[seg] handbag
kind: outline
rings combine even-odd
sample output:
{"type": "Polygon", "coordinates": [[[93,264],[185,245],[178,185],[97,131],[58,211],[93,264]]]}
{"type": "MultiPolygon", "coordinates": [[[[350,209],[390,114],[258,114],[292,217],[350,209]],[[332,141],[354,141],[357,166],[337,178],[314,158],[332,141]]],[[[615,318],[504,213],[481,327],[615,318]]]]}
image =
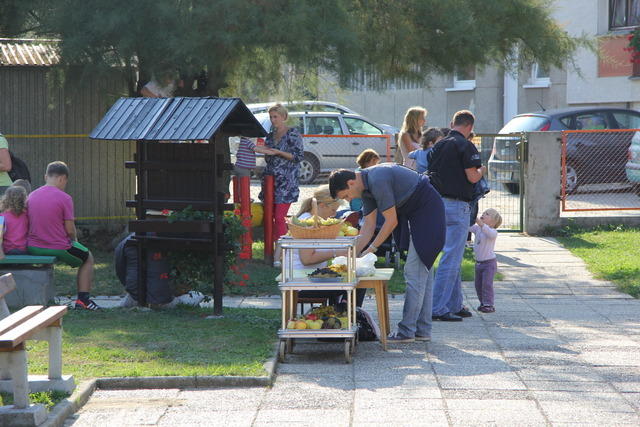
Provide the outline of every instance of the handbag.
{"type": "Polygon", "coordinates": [[[472,202],[475,202],[484,197],[490,190],[489,185],[485,177],[481,177],[481,179],[473,185],[473,189],[472,202]]]}

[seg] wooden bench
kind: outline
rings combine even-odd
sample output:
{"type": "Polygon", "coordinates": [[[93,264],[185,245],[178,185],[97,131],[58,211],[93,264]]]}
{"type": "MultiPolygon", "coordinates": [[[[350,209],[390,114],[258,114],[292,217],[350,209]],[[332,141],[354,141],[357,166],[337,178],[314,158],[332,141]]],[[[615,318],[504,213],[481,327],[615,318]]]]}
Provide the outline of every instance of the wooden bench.
{"type": "Polygon", "coordinates": [[[55,296],[54,274],[53,266],[57,257],[49,256],[19,255],[7,255],[5,258],[0,260],[0,274],[11,273],[17,285],[16,290],[6,296],[6,302],[8,306],[15,309],[24,307],[30,305],[46,305],[54,302],[55,296]]]}
{"type": "MultiPolygon", "coordinates": [[[[55,306],[46,308],[42,306],[27,306],[17,312],[3,317],[0,321],[0,391],[13,393],[14,399],[13,407],[0,407],[0,425],[4,425],[16,417],[21,417],[21,423],[28,416],[28,424],[37,425],[46,419],[46,409],[40,405],[29,405],[28,393],[49,390],[59,390],[71,393],[75,387],[73,376],[62,376],[62,318],[69,309],[65,306],[55,306]],[[29,340],[43,340],[48,342],[49,351],[48,370],[48,376],[28,376],[27,357],[25,343],[29,340]]],[[[4,302],[2,297],[10,293],[16,286],[11,274],[6,274],[0,277],[0,311],[4,302]]]]}

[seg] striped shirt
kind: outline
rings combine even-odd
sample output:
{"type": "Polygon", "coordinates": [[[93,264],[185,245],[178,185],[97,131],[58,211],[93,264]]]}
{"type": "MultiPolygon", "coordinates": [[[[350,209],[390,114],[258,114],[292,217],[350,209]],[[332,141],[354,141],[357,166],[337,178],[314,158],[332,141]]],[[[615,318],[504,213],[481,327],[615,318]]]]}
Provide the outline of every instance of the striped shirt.
{"type": "Polygon", "coordinates": [[[256,167],[256,157],[254,149],[256,145],[249,138],[241,137],[238,149],[236,155],[236,162],[235,166],[239,168],[252,169],[256,167]]]}

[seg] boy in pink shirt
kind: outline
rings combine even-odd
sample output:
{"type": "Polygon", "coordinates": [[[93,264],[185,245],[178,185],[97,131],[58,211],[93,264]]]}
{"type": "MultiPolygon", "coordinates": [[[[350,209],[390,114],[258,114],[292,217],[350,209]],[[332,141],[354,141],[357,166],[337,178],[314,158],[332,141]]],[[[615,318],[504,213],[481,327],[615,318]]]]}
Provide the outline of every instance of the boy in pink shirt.
{"type": "Polygon", "coordinates": [[[75,304],[75,309],[84,309],[95,310],[99,308],[89,297],[93,279],[93,269],[94,261],[90,251],[76,240],[77,236],[74,220],[74,209],[72,197],[63,191],[68,183],[69,169],[66,164],[60,161],[50,163],[47,167],[45,178],[45,185],[32,192],[29,196],[28,201],[29,232],[27,239],[28,252],[33,255],[40,255],[55,256],[59,260],[73,267],[78,267],[77,283],[78,295],[75,304]]]}
{"type": "Polygon", "coordinates": [[[474,252],[476,261],[475,270],[475,286],[480,305],[477,310],[484,313],[495,313],[493,280],[497,270],[497,262],[494,250],[497,237],[497,228],[502,224],[502,219],[498,211],[494,209],[487,209],[480,217],[476,219],[476,223],[470,227],[470,231],[475,235],[474,244],[474,252]]]}

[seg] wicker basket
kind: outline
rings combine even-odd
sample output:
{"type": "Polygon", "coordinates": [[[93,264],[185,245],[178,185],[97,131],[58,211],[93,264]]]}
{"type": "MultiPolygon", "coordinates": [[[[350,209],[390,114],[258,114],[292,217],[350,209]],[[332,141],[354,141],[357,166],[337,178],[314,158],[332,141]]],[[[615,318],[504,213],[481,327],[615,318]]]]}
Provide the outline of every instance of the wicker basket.
{"type": "Polygon", "coordinates": [[[312,217],[316,224],[312,227],[304,227],[288,222],[287,223],[290,235],[296,239],[333,239],[337,237],[341,229],[343,221],[330,225],[322,225],[318,222],[322,219],[317,216],[317,202],[315,198],[312,201],[312,217]]]}

